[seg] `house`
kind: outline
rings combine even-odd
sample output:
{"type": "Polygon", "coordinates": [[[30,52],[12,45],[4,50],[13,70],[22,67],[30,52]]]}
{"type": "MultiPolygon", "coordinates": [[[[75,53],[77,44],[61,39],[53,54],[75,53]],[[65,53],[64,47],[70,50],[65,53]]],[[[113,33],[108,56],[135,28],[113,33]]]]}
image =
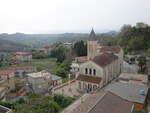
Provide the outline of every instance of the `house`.
{"type": "Polygon", "coordinates": [[[62,44],[64,45],[64,46],[68,48],[71,48],[73,44],[69,42],[66,42],[62,44]]]}
{"type": "Polygon", "coordinates": [[[8,91],[13,90],[15,89],[15,85],[14,72],[13,70],[1,70],[0,73],[0,86],[2,86],[7,87],[8,91]]]}
{"type": "Polygon", "coordinates": [[[54,75],[51,75],[52,82],[52,86],[56,86],[62,83],[62,78],[58,76],[54,75]]]}
{"type": "Polygon", "coordinates": [[[114,47],[102,46],[97,42],[95,33],[93,28],[89,37],[89,41],[87,42],[88,56],[81,59],[84,59],[84,62],[79,65],[79,73],[77,73],[77,83],[80,90],[86,92],[90,92],[102,87],[108,84],[110,81],[119,76],[119,75],[122,71],[123,61],[123,52],[121,48],[119,47],[114,47]]]}
{"type": "Polygon", "coordinates": [[[26,61],[27,62],[33,61],[32,60],[32,53],[28,52],[16,52],[16,56],[15,56],[17,61],[22,62],[26,61]]]}
{"type": "Polygon", "coordinates": [[[44,70],[40,72],[27,74],[28,78],[27,76],[27,88],[28,92],[33,92],[39,94],[43,94],[51,92],[50,91],[51,86],[52,82],[51,74],[48,72],[44,70]]]}
{"type": "Polygon", "coordinates": [[[80,64],[81,64],[87,61],[87,59],[88,61],[87,56],[79,56],[81,57],[77,57],[73,58],[73,60],[71,66],[71,70],[70,70],[72,73],[72,75],[75,79],[77,76],[75,75],[79,72],[79,68],[80,64]]]}
{"type": "Polygon", "coordinates": [[[13,113],[11,109],[8,108],[1,105],[0,106],[0,113],[13,113]]]}
{"type": "Polygon", "coordinates": [[[36,67],[30,66],[13,66],[9,68],[9,69],[14,71],[15,72],[15,76],[21,78],[27,77],[25,76],[29,73],[37,72],[36,71],[36,67]]]}
{"type": "Polygon", "coordinates": [[[54,46],[44,46],[41,50],[46,54],[50,55],[52,50],[54,49],[54,46]]]}
{"type": "Polygon", "coordinates": [[[135,83],[135,84],[147,86],[148,82],[148,75],[139,74],[127,73],[122,73],[118,78],[118,79],[120,82],[124,82],[135,83]]]}
{"type": "Polygon", "coordinates": [[[143,110],[144,106],[145,108],[146,102],[148,91],[148,87],[143,85],[135,84],[137,83],[123,82],[114,81],[108,85],[103,89],[106,91],[108,91],[118,96],[127,101],[134,103],[134,109],[135,111],[139,111],[143,110]]]}

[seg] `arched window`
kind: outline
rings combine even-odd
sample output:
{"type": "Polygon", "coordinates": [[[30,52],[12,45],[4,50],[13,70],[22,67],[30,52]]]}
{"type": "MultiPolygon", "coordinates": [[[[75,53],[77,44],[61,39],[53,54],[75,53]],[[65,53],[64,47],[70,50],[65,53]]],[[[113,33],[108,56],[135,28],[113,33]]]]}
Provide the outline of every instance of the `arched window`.
{"type": "Polygon", "coordinates": [[[85,74],[88,74],[88,70],[89,69],[85,68],[85,74]]]}
{"type": "Polygon", "coordinates": [[[96,75],[96,71],[97,70],[93,69],[93,75],[96,75]]]}
{"type": "Polygon", "coordinates": [[[89,74],[92,75],[92,69],[89,69],[89,74]]]}

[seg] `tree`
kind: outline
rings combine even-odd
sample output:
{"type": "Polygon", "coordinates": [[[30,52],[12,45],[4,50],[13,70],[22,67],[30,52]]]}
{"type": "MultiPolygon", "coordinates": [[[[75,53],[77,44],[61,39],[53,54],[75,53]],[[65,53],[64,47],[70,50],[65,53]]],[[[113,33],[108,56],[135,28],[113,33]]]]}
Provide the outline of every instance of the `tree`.
{"type": "Polygon", "coordinates": [[[138,64],[140,68],[140,71],[143,72],[145,71],[144,68],[146,65],[146,61],[147,63],[146,57],[142,56],[141,56],[136,60],[138,60],[138,64]]]}
{"type": "Polygon", "coordinates": [[[70,67],[71,63],[69,61],[65,61],[62,63],[57,65],[57,67],[54,73],[55,74],[62,77],[67,77],[67,75],[68,75],[71,68],[70,67]]]}
{"type": "Polygon", "coordinates": [[[73,49],[77,55],[78,56],[87,56],[87,44],[82,40],[77,42],[74,44],[74,45],[73,49]]]}
{"type": "Polygon", "coordinates": [[[147,56],[150,57],[150,47],[147,51],[147,56]]]}
{"type": "Polygon", "coordinates": [[[52,49],[51,56],[52,57],[53,57],[57,58],[57,62],[63,62],[65,60],[67,52],[68,52],[68,49],[66,47],[62,46],[58,46],[58,47],[53,50],[52,49]]]}
{"type": "Polygon", "coordinates": [[[148,27],[148,24],[146,24],[142,22],[138,22],[137,24],[136,22],[136,28],[144,28],[148,27]]]}

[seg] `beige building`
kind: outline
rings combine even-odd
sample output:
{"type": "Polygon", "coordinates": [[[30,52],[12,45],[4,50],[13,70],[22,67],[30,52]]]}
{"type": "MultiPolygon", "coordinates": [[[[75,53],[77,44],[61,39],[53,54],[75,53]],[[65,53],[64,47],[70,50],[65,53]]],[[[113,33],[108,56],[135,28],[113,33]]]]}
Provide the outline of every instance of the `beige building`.
{"type": "Polygon", "coordinates": [[[17,61],[24,61],[22,62],[27,61],[28,62],[32,60],[32,53],[28,52],[16,52],[16,56],[15,56],[17,61]]]}
{"type": "Polygon", "coordinates": [[[8,90],[8,91],[16,89],[15,88],[15,82],[14,75],[14,71],[10,70],[1,70],[0,73],[0,86],[6,87],[8,90]]]}
{"type": "Polygon", "coordinates": [[[52,81],[51,74],[48,72],[44,70],[40,72],[27,74],[28,77],[27,80],[28,83],[27,84],[28,88],[27,86],[29,92],[33,92],[39,94],[44,94],[49,92],[51,87],[52,81]]]}
{"type": "Polygon", "coordinates": [[[54,49],[54,46],[45,46],[41,49],[40,50],[42,51],[46,54],[50,55],[52,50],[54,49]]]}
{"type": "Polygon", "coordinates": [[[93,91],[104,86],[110,82],[113,79],[119,76],[119,75],[122,71],[123,63],[123,52],[121,48],[119,47],[105,46],[101,46],[96,39],[97,39],[93,29],[92,30],[89,39],[88,43],[87,41],[88,47],[88,54],[87,58],[88,60],[81,64],[80,64],[78,77],[77,78],[77,82],[79,89],[86,92],[93,91]]]}

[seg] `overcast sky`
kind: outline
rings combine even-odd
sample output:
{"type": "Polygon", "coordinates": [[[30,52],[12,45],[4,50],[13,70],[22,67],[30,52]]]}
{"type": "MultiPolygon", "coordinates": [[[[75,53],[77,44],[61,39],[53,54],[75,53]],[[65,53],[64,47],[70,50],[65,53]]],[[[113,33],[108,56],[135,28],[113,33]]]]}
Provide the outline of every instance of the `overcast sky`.
{"type": "Polygon", "coordinates": [[[51,33],[74,32],[88,32],[93,27],[96,31],[107,30],[118,30],[124,24],[130,24],[134,25],[137,22],[144,22],[148,24],[150,24],[150,0],[0,0],[0,33],[13,33],[17,32],[28,33],[51,33]]]}

